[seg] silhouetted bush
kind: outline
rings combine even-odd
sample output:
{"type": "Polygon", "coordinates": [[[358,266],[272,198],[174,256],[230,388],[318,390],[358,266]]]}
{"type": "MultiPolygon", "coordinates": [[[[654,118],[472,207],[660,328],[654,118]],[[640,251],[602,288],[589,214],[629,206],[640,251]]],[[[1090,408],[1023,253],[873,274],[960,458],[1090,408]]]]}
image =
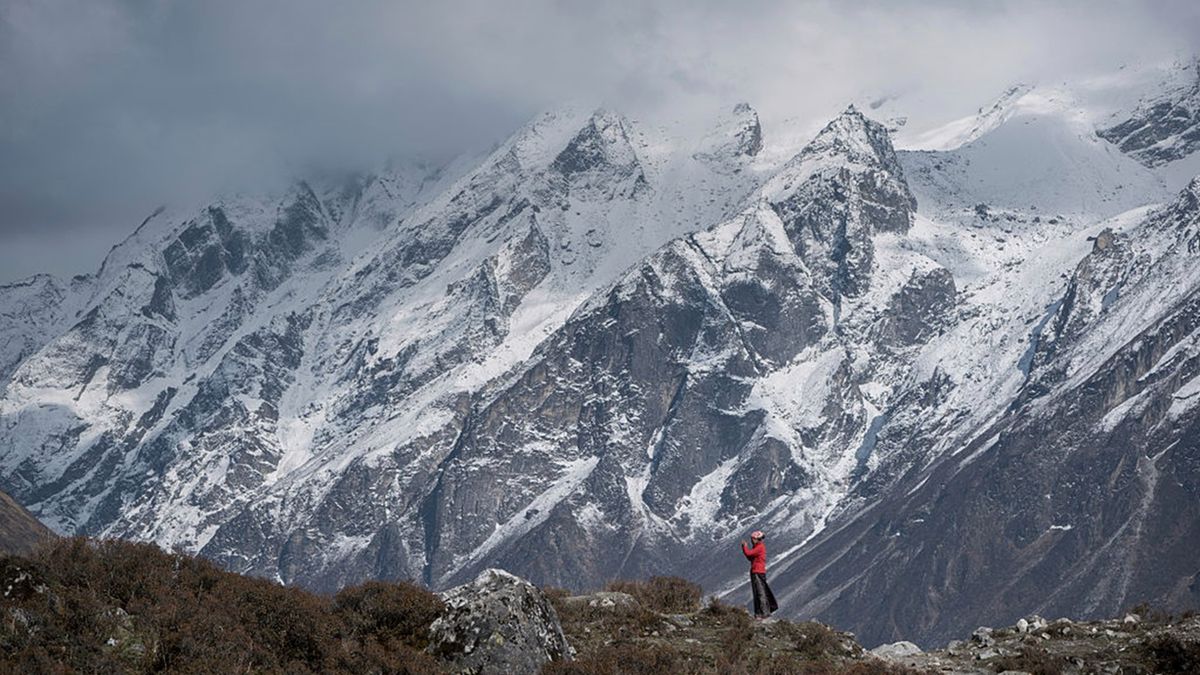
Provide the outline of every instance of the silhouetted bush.
{"type": "Polygon", "coordinates": [[[649,609],[662,613],[686,613],[695,611],[699,608],[702,595],[702,587],[681,577],[667,576],[655,576],[646,581],[617,581],[609,583],[605,590],[629,593],[649,609]]]}

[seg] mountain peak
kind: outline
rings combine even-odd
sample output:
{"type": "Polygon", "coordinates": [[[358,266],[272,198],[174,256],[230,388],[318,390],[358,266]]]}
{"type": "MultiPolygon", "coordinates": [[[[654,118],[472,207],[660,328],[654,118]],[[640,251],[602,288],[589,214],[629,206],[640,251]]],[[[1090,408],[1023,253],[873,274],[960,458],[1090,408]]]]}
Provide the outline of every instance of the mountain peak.
{"type": "Polygon", "coordinates": [[[917,203],[905,180],[886,128],[865,116],[852,105],[824,127],[810,143],[764,186],[763,194],[783,223],[788,235],[810,269],[816,272],[818,287],[831,298],[860,295],[867,288],[874,254],[873,234],[882,231],[905,233],[911,226],[917,203]]]}
{"type": "Polygon", "coordinates": [[[583,126],[558,154],[550,165],[552,170],[571,180],[583,175],[596,172],[609,173],[623,185],[630,178],[633,190],[645,183],[644,173],[630,138],[628,123],[620,114],[601,108],[596,110],[583,126]]]}
{"type": "Polygon", "coordinates": [[[868,118],[852,104],[827,124],[796,158],[801,162],[808,163],[819,159],[840,160],[862,165],[882,165],[890,171],[900,172],[888,131],[884,125],[868,118]]]}
{"type": "Polygon", "coordinates": [[[756,111],[749,103],[739,102],[733,107],[731,112],[721,116],[714,127],[701,142],[696,157],[710,160],[733,159],[742,159],[756,156],[763,149],[763,137],[760,120],[756,111]]]}

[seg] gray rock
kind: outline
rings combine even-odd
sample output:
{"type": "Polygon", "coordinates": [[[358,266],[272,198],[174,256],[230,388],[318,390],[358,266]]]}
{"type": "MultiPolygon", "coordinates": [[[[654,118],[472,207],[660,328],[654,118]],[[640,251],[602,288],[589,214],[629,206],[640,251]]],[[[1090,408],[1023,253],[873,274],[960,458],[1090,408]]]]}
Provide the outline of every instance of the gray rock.
{"type": "Polygon", "coordinates": [[[456,672],[476,674],[522,672],[537,672],[543,664],[552,660],[571,659],[574,654],[564,635],[556,613],[546,596],[535,586],[503,570],[486,569],[473,581],[441,594],[447,609],[431,626],[429,652],[449,662],[456,672]]]}
{"type": "Polygon", "coordinates": [[[971,641],[976,644],[986,647],[991,646],[995,641],[993,637],[993,629],[989,627],[979,627],[971,634],[971,641]]]}
{"type": "Polygon", "coordinates": [[[594,593],[563,598],[561,602],[567,605],[585,605],[590,608],[606,609],[613,608],[635,608],[639,603],[633,596],[623,592],[607,591],[601,591],[594,593]]]}
{"type": "Polygon", "coordinates": [[[870,653],[877,657],[887,660],[899,660],[922,652],[918,645],[908,641],[899,641],[897,642],[880,645],[871,650],[870,653]]]}

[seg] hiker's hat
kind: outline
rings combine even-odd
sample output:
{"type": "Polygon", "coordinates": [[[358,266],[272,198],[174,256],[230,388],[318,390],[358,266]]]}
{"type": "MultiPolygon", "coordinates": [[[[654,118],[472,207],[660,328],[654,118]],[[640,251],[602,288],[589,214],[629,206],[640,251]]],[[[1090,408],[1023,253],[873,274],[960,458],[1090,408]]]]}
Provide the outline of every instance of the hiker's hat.
{"type": "Polygon", "coordinates": [[[751,533],[751,539],[764,539],[765,537],[764,533],[760,530],[757,530],[751,533]]]}

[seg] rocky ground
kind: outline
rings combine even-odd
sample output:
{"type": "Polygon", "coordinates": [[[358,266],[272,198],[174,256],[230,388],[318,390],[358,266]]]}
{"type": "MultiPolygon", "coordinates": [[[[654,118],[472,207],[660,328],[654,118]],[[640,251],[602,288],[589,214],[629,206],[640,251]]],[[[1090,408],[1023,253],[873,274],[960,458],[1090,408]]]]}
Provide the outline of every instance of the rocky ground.
{"type": "Polygon", "coordinates": [[[542,672],[558,674],[691,673],[840,673],[879,674],[920,672],[908,666],[876,657],[863,649],[849,633],[839,632],[819,623],[753,619],[744,609],[713,600],[703,601],[700,587],[680,579],[659,577],[643,583],[621,582],[610,586],[610,590],[575,596],[548,590],[566,636],[574,650],[574,660],[548,663],[542,672]]]}
{"type": "Polygon", "coordinates": [[[988,674],[1139,674],[1200,673],[1200,614],[1170,615],[1141,607],[1118,620],[1078,622],[1067,619],[1049,621],[1034,615],[1005,628],[980,627],[964,640],[955,640],[942,649],[923,651],[910,641],[887,644],[868,651],[857,643],[854,636],[815,622],[755,621],[743,609],[714,601],[684,611],[690,603],[699,603],[699,588],[693,598],[661,579],[644,584],[623,584],[628,592],[608,591],[579,596],[551,593],[568,640],[575,650],[575,661],[550,663],[544,672],[563,673],[914,673],[988,674]]]}
{"type": "Polygon", "coordinates": [[[1063,618],[1051,622],[1036,616],[1019,620],[1015,626],[1000,628],[980,627],[968,639],[951,641],[946,648],[923,652],[910,643],[895,643],[878,647],[871,653],[892,663],[927,672],[965,674],[988,673],[1102,673],[1119,674],[1142,673],[1200,673],[1200,615],[1189,613],[1179,616],[1153,612],[1141,607],[1142,613],[1131,613],[1119,620],[1078,622],[1063,618]]]}

